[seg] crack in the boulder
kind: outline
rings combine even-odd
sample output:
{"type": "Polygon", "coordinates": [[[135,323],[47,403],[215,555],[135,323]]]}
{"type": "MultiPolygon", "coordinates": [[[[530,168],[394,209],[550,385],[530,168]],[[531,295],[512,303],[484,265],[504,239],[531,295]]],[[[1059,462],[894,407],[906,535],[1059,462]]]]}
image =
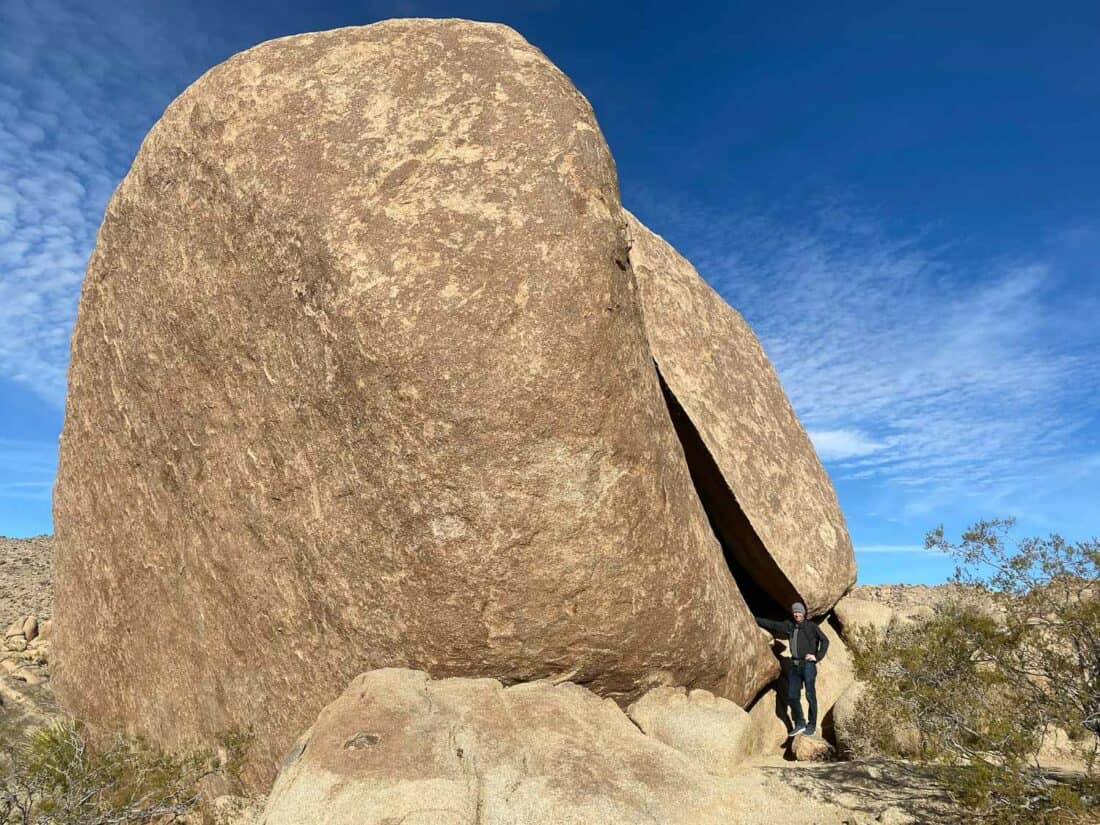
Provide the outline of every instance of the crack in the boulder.
{"type": "Polygon", "coordinates": [[[664,379],[658,364],[654,362],[668,411],[684,453],[697,495],[704,508],[712,529],[722,548],[726,563],[742,596],[754,615],[775,618],[787,618],[791,603],[801,600],[795,588],[773,559],[749,521],[696,427],[664,379]]]}

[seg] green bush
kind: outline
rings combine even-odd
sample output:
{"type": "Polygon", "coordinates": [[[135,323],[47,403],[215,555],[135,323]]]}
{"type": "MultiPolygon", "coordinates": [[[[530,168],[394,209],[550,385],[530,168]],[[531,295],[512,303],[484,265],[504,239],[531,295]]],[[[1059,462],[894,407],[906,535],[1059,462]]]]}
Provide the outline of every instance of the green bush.
{"type": "Polygon", "coordinates": [[[200,782],[213,774],[231,775],[241,763],[250,737],[238,734],[224,737],[221,759],[207,751],[174,757],[138,741],[116,736],[99,749],[89,747],[79,723],[63,721],[30,732],[9,758],[0,779],[0,825],[112,825],[126,823],[172,823],[195,808],[200,798],[200,782]]]}
{"type": "Polygon", "coordinates": [[[950,553],[957,561],[955,598],[940,605],[933,617],[910,625],[893,624],[882,635],[871,630],[856,634],[852,649],[858,677],[868,685],[855,713],[849,748],[858,755],[913,756],[935,767],[946,788],[974,819],[1026,823],[1097,822],[1100,815],[1100,777],[1096,766],[1100,736],[1100,541],[1070,544],[1057,535],[1013,541],[1010,520],[975,524],[957,544],[945,540],[942,527],[926,536],[926,546],[950,553]],[[1038,758],[1044,738],[1056,730],[1066,731],[1084,768],[1056,775],[1041,768],[1038,758]]]}

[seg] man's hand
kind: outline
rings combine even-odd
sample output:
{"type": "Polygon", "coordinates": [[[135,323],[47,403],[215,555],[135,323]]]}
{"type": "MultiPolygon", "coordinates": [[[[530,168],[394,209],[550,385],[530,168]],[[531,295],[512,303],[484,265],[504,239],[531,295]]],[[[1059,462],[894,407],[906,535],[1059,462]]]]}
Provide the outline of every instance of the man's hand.
{"type": "Polygon", "coordinates": [[[808,654],[804,657],[805,661],[812,662],[816,662],[817,660],[816,656],[813,654],[808,654]]]}

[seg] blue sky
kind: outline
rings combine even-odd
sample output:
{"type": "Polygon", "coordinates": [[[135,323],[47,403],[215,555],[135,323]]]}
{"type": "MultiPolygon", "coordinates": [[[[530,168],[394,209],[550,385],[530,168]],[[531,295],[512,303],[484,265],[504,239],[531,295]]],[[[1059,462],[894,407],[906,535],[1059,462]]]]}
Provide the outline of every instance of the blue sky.
{"type": "Polygon", "coordinates": [[[0,535],[47,533],[70,332],[81,279],[104,207],[151,124],[173,98],[212,64],[268,38],[397,16],[458,16],[509,23],[550,56],[591,100],[617,162],[624,203],[679,248],[758,331],[837,486],[856,545],[862,581],[940,581],[950,572],[950,561],[919,550],[924,532],[942,522],[953,532],[981,517],[1017,516],[1022,532],[1100,536],[1100,74],[1100,4],[1082,3],[767,3],[381,2],[301,4],[52,0],[0,0],[0,535]]]}

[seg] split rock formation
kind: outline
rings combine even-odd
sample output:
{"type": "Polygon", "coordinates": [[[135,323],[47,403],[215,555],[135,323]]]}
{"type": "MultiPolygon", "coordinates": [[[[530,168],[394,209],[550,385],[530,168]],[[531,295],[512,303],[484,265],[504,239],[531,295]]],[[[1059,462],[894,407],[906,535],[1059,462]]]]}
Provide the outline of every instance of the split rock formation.
{"type": "Polygon", "coordinates": [[[746,705],[779,669],[738,587],[760,586],[776,598],[793,592],[821,611],[850,584],[850,546],[829,485],[751,333],[706,306],[711,351],[733,346],[733,359],[691,384],[691,346],[667,349],[660,328],[645,322],[634,269],[647,290],[663,276],[621,209],[613,162],[588,102],[545,56],[508,27],[455,20],[393,20],[263,43],[210,70],[173,102],[149,135],[110,203],[88,268],[76,325],[56,493],[56,687],[64,706],[96,729],[121,728],[171,748],[210,743],[220,731],[253,728],[256,785],[272,778],[284,749],[358,673],[382,667],[412,667],[442,676],[572,680],[625,704],[656,684],[706,689],[746,705]],[[722,469],[758,543],[733,552],[702,490],[652,358],[722,469]],[[761,400],[749,406],[715,385],[737,379],[761,400]]]}

